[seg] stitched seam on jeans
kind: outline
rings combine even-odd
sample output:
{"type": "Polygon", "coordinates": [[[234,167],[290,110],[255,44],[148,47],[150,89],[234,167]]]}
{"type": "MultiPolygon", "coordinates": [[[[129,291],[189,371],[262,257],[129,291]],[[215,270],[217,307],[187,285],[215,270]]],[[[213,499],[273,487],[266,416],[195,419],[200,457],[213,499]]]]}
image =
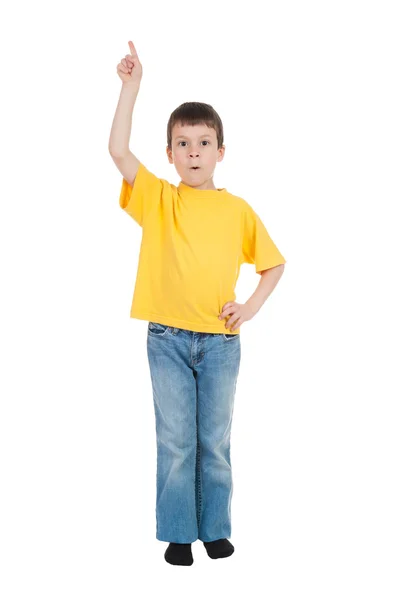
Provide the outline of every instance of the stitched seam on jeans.
{"type": "Polygon", "coordinates": [[[201,451],[199,439],[198,418],[198,413],[197,415],[197,438],[196,461],[196,468],[197,490],[197,520],[198,530],[200,527],[201,516],[202,508],[202,500],[201,477],[201,451]]]}

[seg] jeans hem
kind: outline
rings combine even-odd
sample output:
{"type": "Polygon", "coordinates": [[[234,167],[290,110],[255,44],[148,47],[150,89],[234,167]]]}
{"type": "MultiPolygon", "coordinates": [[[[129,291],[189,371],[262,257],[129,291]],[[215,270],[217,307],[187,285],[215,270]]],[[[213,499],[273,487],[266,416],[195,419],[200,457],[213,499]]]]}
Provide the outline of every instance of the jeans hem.
{"type": "Polygon", "coordinates": [[[165,541],[163,542],[173,543],[190,544],[195,542],[198,538],[193,539],[189,540],[183,540],[185,541],[180,540],[177,542],[174,540],[165,539],[165,537],[156,535],[156,539],[159,541],[165,541]]]}

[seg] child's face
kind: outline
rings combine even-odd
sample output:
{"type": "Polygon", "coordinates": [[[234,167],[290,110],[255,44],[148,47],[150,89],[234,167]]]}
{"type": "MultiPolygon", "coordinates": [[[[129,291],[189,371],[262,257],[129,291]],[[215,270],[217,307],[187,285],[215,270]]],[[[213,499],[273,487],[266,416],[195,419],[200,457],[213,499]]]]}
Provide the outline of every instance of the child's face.
{"type": "Polygon", "coordinates": [[[221,161],[224,155],[225,147],[217,149],[217,138],[215,129],[209,127],[204,124],[199,125],[174,125],[172,132],[172,148],[167,150],[169,162],[174,165],[182,181],[190,186],[199,188],[203,185],[207,186],[209,181],[213,176],[216,163],[221,161]],[[199,169],[193,169],[192,166],[199,166],[199,169]]]}

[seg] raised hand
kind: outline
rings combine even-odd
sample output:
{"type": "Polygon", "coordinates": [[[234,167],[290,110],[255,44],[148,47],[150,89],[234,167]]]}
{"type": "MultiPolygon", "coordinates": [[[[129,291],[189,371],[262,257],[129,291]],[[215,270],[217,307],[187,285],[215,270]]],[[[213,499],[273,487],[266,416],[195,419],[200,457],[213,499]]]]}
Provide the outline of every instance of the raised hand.
{"type": "Polygon", "coordinates": [[[140,62],[135,48],[133,42],[129,41],[130,54],[126,55],[117,66],[117,72],[119,76],[124,84],[134,84],[139,86],[141,81],[142,75],[142,66],[140,62]]]}

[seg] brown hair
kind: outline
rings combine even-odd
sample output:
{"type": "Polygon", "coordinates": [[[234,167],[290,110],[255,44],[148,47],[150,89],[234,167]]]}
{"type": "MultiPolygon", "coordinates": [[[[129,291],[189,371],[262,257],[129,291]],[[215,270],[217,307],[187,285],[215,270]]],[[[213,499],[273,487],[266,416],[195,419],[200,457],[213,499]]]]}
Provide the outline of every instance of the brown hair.
{"type": "Polygon", "coordinates": [[[172,130],[175,124],[186,125],[191,125],[204,124],[211,128],[215,129],[217,137],[218,149],[222,147],[223,143],[223,127],[222,122],[218,114],[211,105],[200,102],[185,102],[175,109],[170,116],[167,126],[167,140],[168,148],[171,149],[172,143],[172,130]]]}

